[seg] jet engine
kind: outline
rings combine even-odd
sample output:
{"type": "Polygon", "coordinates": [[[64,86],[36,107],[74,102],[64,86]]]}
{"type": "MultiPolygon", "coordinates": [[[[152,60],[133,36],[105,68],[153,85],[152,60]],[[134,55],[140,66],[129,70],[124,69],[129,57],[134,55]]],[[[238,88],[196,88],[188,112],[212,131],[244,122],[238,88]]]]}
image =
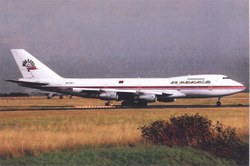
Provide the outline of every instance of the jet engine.
{"type": "Polygon", "coordinates": [[[100,94],[99,93],[99,98],[102,100],[118,100],[118,96],[116,92],[104,92],[100,94]]]}
{"type": "Polygon", "coordinates": [[[155,94],[143,94],[138,96],[138,101],[152,102],[155,102],[156,100],[157,99],[155,94]]]}

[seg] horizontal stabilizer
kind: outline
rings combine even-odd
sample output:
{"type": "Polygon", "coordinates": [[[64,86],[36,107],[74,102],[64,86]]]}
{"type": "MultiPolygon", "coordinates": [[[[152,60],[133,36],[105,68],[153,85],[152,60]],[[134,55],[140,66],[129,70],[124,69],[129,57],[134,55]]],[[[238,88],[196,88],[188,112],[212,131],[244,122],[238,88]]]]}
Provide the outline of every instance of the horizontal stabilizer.
{"type": "Polygon", "coordinates": [[[27,86],[43,86],[48,85],[48,83],[44,83],[34,82],[23,81],[13,80],[4,80],[6,81],[16,83],[20,85],[27,86]]]}

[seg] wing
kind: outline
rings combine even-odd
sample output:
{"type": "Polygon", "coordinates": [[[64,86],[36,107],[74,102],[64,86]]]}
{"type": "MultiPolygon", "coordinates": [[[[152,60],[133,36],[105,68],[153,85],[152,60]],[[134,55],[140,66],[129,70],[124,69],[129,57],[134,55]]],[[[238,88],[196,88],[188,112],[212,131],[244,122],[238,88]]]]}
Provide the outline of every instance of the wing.
{"type": "Polygon", "coordinates": [[[173,98],[178,97],[182,97],[186,96],[185,94],[179,91],[175,90],[163,91],[145,90],[132,90],[114,89],[91,89],[87,88],[85,89],[81,89],[80,94],[81,94],[85,97],[87,96],[91,97],[94,96],[98,97],[98,95],[103,94],[117,94],[121,100],[128,100],[136,98],[141,95],[155,95],[156,97],[173,98]]]}

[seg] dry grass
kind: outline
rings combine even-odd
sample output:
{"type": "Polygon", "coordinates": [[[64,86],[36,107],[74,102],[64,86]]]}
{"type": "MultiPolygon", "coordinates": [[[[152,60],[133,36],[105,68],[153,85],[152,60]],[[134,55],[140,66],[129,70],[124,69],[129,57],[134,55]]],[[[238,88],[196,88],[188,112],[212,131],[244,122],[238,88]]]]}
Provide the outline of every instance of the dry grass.
{"type": "Polygon", "coordinates": [[[138,133],[130,132],[132,131],[128,129],[132,126],[124,126],[125,129],[122,131],[116,126],[115,125],[108,127],[106,126],[102,127],[98,127],[98,129],[93,129],[91,132],[89,129],[82,131],[70,131],[66,132],[62,131],[46,131],[40,130],[34,131],[27,129],[20,129],[19,131],[11,130],[2,130],[0,133],[0,141],[1,143],[0,148],[0,152],[1,156],[7,157],[16,157],[21,156],[25,154],[29,154],[36,155],[40,153],[65,149],[69,149],[80,146],[89,145],[93,145],[93,147],[98,146],[110,144],[115,145],[123,145],[134,144],[138,141],[131,135],[138,135],[138,133]]]}
{"type": "MultiPolygon", "coordinates": [[[[155,120],[164,119],[169,119],[170,116],[182,115],[186,113],[193,114],[207,115],[213,122],[219,121],[228,126],[235,127],[240,138],[245,141],[248,141],[249,131],[249,112],[248,107],[220,107],[222,108],[210,107],[203,108],[195,107],[167,107],[165,108],[139,109],[95,110],[75,111],[77,110],[61,111],[8,111],[0,112],[0,156],[11,157],[17,157],[26,154],[36,155],[44,152],[55,151],[59,151],[65,149],[70,149],[81,146],[91,146],[95,147],[108,145],[117,146],[123,145],[128,146],[140,143],[140,132],[137,128],[142,125],[147,124],[155,120]]],[[[17,98],[13,99],[5,98],[0,100],[0,107],[10,107],[17,106],[21,107],[34,106],[58,106],[81,105],[99,105],[104,101],[77,98],[60,100],[61,99],[54,99],[50,100],[38,98],[17,98]]],[[[226,98],[222,101],[230,105],[239,103],[244,105],[248,105],[248,94],[240,94],[226,98]]],[[[184,99],[175,104],[192,105],[206,103],[206,105],[214,104],[215,99],[200,99],[188,100],[184,99]]]]}

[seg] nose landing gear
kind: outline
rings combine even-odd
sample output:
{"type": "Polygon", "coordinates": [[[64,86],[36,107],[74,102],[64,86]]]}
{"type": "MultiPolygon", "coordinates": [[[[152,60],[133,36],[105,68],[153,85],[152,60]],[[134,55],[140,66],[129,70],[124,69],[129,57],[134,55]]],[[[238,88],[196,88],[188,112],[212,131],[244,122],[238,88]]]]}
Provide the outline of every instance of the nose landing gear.
{"type": "Polygon", "coordinates": [[[216,106],[219,107],[221,107],[221,101],[220,100],[221,98],[219,96],[217,103],[216,101],[216,106]]]}

